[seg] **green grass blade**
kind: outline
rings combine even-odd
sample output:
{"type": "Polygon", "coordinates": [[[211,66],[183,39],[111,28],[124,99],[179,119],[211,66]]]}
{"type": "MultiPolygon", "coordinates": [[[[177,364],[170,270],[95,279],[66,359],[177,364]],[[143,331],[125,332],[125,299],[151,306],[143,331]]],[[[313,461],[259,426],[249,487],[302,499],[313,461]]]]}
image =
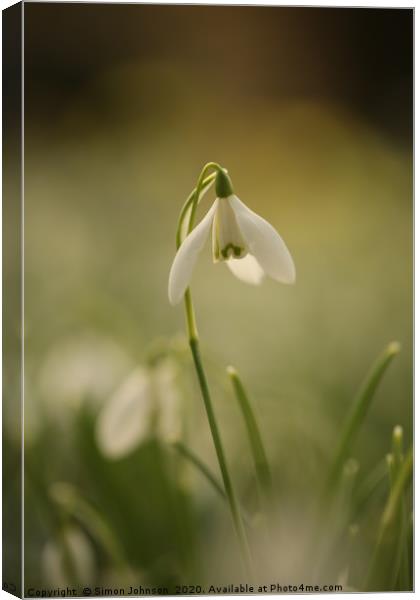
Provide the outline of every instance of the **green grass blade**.
{"type": "Polygon", "coordinates": [[[385,506],[380,522],[377,540],[371,563],[367,574],[366,581],[364,586],[366,591],[375,591],[375,580],[377,573],[383,571],[384,567],[382,555],[384,550],[386,549],[388,534],[398,515],[401,504],[404,500],[404,493],[406,488],[410,483],[412,479],[413,467],[413,452],[411,447],[407,454],[399,471],[395,478],[393,476],[393,482],[388,500],[385,506]]]}
{"type": "Polygon", "coordinates": [[[405,489],[410,482],[412,477],[413,467],[413,451],[411,447],[407,454],[401,467],[384,510],[381,521],[381,533],[383,534],[393,521],[398,511],[398,507],[405,489]]]}
{"type": "Polygon", "coordinates": [[[398,470],[403,461],[403,428],[399,425],[394,427],[392,435],[392,452],[395,458],[395,463],[398,470]]]}
{"type": "Polygon", "coordinates": [[[356,516],[359,512],[371,498],[385,481],[387,473],[387,467],[386,462],[382,459],[371,471],[362,482],[358,490],[354,505],[354,513],[356,516]]]}
{"type": "Polygon", "coordinates": [[[334,489],[346,459],[350,453],[352,445],[358,433],[370,407],[376,390],[394,356],[400,351],[400,344],[397,342],[391,342],[385,349],[373,365],[359,391],[352,406],[344,427],[343,433],[339,442],[327,481],[327,491],[331,493],[334,489]]]}
{"type": "MultiPolygon", "coordinates": [[[[178,453],[192,464],[207,480],[217,493],[224,501],[228,500],[224,490],[222,486],[219,482],[216,477],[206,465],[201,460],[198,456],[193,453],[190,449],[180,442],[178,441],[172,444],[174,448],[178,453]]],[[[243,507],[241,510],[243,520],[248,527],[252,527],[252,520],[243,507]]]]}
{"type": "Polygon", "coordinates": [[[272,489],[272,482],[270,470],[261,436],[255,417],[254,413],[243,385],[236,370],[232,367],[228,367],[227,372],[230,379],[243,416],[251,448],[253,458],[255,466],[258,483],[264,498],[268,497],[272,489]]]}
{"type": "Polygon", "coordinates": [[[393,585],[393,590],[408,591],[409,589],[409,560],[408,556],[409,530],[409,523],[406,508],[405,498],[403,496],[401,499],[398,523],[398,530],[392,581],[393,585]]]}
{"type": "Polygon", "coordinates": [[[197,456],[188,448],[185,445],[178,441],[173,444],[174,449],[196,467],[199,472],[203,475],[214,489],[218,495],[219,495],[225,500],[227,499],[223,488],[215,476],[205,464],[201,460],[198,456],[197,456]]]}
{"type": "MultiPolygon", "coordinates": [[[[409,523],[406,499],[403,492],[398,510],[397,539],[395,553],[392,582],[393,589],[398,589],[402,591],[408,590],[409,584],[408,534],[409,528],[409,523]]],[[[392,454],[394,467],[392,484],[394,485],[396,481],[404,460],[403,445],[403,428],[398,425],[394,427],[392,435],[392,454]]]]}
{"type": "Polygon", "coordinates": [[[393,454],[389,453],[385,456],[387,468],[390,488],[391,490],[396,480],[396,474],[397,474],[395,458],[393,454]]]}

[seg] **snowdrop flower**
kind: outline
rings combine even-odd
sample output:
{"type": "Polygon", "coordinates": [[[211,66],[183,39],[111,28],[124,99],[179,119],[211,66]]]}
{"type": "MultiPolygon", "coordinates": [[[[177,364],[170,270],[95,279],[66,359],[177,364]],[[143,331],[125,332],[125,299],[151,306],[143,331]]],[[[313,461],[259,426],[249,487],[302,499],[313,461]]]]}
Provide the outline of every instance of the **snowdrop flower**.
{"type": "Polygon", "coordinates": [[[111,396],[99,413],[96,425],[96,439],[98,446],[104,455],[111,459],[119,459],[131,453],[154,433],[164,441],[171,441],[181,434],[182,425],[180,404],[181,402],[176,383],[176,369],[173,361],[168,358],[159,361],[154,367],[138,367],[128,376],[111,396]]]}
{"type": "Polygon", "coordinates": [[[149,428],[151,408],[151,383],[147,369],[139,367],[133,371],[109,399],[99,414],[96,425],[96,437],[98,445],[104,454],[110,458],[118,458],[130,453],[147,434],[149,428]]]}
{"type": "Polygon", "coordinates": [[[170,303],[174,305],[180,302],[189,284],[199,254],[212,228],[213,262],[223,261],[234,275],[246,283],[259,285],[265,274],[282,283],[291,284],[295,282],[295,269],[293,260],[283,240],[271,224],[248,208],[234,193],[229,176],[220,169],[216,174],[215,185],[217,198],[205,217],[187,236],[178,249],[170,271],[168,292],[170,303]]]}
{"type": "Polygon", "coordinates": [[[82,529],[74,525],[64,527],[57,540],[50,539],[44,547],[41,554],[41,563],[44,576],[50,585],[65,588],[68,586],[81,585],[85,585],[91,583],[95,575],[95,566],[94,549],[91,542],[82,529]]]}

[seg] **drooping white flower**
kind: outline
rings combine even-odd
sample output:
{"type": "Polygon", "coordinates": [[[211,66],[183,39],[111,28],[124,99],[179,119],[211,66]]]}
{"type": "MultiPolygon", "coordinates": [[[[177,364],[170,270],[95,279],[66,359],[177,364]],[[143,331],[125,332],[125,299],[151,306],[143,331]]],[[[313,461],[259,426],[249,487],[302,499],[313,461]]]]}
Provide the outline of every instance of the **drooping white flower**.
{"type": "Polygon", "coordinates": [[[181,420],[181,400],[178,392],[176,378],[176,367],[171,358],[161,359],[154,367],[137,367],[121,384],[104,405],[98,415],[96,426],[96,439],[99,448],[108,459],[120,459],[134,451],[138,446],[154,434],[161,440],[167,442],[172,441],[180,436],[182,427],[181,420]]]}
{"type": "Polygon", "coordinates": [[[99,413],[96,425],[96,438],[99,447],[108,458],[119,458],[133,451],[142,440],[147,437],[149,431],[153,401],[149,372],[145,368],[137,367],[114,393],[99,413]]]}
{"type": "Polygon", "coordinates": [[[245,283],[259,285],[265,274],[282,283],[291,284],[295,282],[295,269],[293,260],[282,238],[270,223],[251,210],[234,194],[229,178],[225,172],[219,171],[216,178],[216,200],[204,218],[185,239],[177,252],[170,270],[168,292],[170,303],[174,305],[180,302],[189,284],[195,264],[209,234],[212,228],[213,262],[224,261],[233,274],[245,283]]]}
{"type": "Polygon", "coordinates": [[[179,384],[177,380],[177,370],[175,362],[169,358],[162,360],[153,372],[153,384],[158,405],[157,434],[160,439],[169,443],[175,441],[181,437],[182,431],[182,414],[181,407],[182,401],[180,393],[179,384]]]}
{"type": "Polygon", "coordinates": [[[65,588],[68,586],[81,585],[85,585],[87,582],[92,581],[95,575],[95,565],[94,550],[92,543],[82,529],[75,525],[68,525],[63,530],[57,540],[52,539],[47,542],[42,551],[41,556],[41,564],[45,579],[53,586],[65,588]]]}

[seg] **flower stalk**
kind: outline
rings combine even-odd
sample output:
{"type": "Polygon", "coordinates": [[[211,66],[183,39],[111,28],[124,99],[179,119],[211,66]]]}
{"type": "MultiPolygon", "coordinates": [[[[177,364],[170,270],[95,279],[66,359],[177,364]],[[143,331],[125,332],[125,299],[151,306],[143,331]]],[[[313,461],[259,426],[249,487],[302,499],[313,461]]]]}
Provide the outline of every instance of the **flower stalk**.
{"type": "MultiPolygon", "coordinates": [[[[251,573],[251,558],[247,539],[238,504],[232,483],[215,415],[204,369],[200,353],[198,337],[193,335],[191,330],[189,342],[204,402],[208,420],[221,472],[225,490],[228,500],[235,528],[241,548],[243,560],[248,573],[251,573]]],[[[193,307],[190,294],[188,304],[186,298],[186,310],[193,311],[193,307]]],[[[195,323],[194,312],[191,313],[195,323]]]]}
{"type": "MultiPolygon", "coordinates": [[[[198,258],[211,231],[213,263],[224,263],[239,280],[252,285],[259,285],[266,275],[279,282],[290,284],[295,282],[295,266],[289,250],[280,235],[271,224],[247,207],[234,193],[232,182],[226,170],[213,161],[205,165],[201,172],[196,186],[183,205],[178,221],[176,240],[177,251],[169,273],[168,296],[171,304],[176,305],[184,299],[187,329],[192,355],[223,480],[224,487],[247,570],[251,572],[251,559],[244,527],[229,471],[200,353],[198,332],[189,284],[198,258]],[[195,218],[198,205],[204,194],[214,182],[216,198],[211,207],[199,224],[195,227],[195,218]]],[[[263,489],[267,491],[270,484],[268,465],[255,419],[243,388],[238,379],[233,381],[246,422],[256,465],[258,478],[263,489]]]]}
{"type": "MultiPolygon", "coordinates": [[[[252,562],[246,534],[243,522],[226,459],[221,437],[215,414],[199,347],[199,339],[190,287],[186,288],[184,295],[184,300],[187,329],[191,351],[203,399],[213,441],[223,481],[225,493],[229,504],[234,526],[240,546],[243,562],[248,575],[252,575],[252,562]]],[[[222,168],[215,163],[208,163],[203,169],[199,177],[197,186],[190,195],[184,205],[178,222],[177,235],[177,248],[181,243],[183,223],[189,212],[189,217],[187,233],[191,232],[194,226],[195,214],[203,189],[214,181],[218,173],[222,172],[222,168]],[[216,174],[206,175],[210,169],[216,170],[216,174]]]]}

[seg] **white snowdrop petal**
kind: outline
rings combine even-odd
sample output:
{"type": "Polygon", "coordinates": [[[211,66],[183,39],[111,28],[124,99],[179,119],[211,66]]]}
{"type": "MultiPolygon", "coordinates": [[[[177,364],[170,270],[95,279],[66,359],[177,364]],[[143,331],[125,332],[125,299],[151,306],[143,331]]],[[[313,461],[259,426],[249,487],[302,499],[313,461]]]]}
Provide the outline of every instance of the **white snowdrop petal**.
{"type": "Polygon", "coordinates": [[[267,275],[280,282],[290,284],[295,282],[295,268],[293,260],[288,249],[282,238],[270,223],[252,211],[235,196],[230,196],[229,201],[235,213],[237,221],[251,254],[253,254],[264,271],[267,275]]]}
{"type": "Polygon", "coordinates": [[[182,430],[181,398],[178,387],[176,366],[173,360],[168,358],[160,363],[156,368],[153,377],[154,387],[158,401],[159,410],[158,429],[158,434],[163,441],[170,443],[180,438],[182,430]]]}
{"type": "Polygon", "coordinates": [[[68,549],[74,564],[74,569],[77,575],[79,583],[83,583],[87,581],[92,581],[94,574],[95,565],[94,550],[90,541],[84,532],[80,529],[74,527],[68,529],[66,533],[66,538],[68,549]]]}
{"type": "Polygon", "coordinates": [[[246,283],[255,285],[259,285],[262,281],[264,277],[264,272],[255,257],[248,253],[243,259],[230,259],[225,263],[230,270],[237,278],[246,283]]]}
{"type": "Polygon", "coordinates": [[[115,459],[122,457],[130,452],[143,441],[148,434],[151,412],[153,408],[153,402],[150,377],[147,371],[142,368],[137,368],[116,391],[104,406],[98,417],[96,425],[96,438],[98,446],[107,457],[115,459]]]}
{"type": "Polygon", "coordinates": [[[43,573],[43,575],[50,585],[65,588],[69,583],[62,562],[61,550],[55,541],[49,540],[41,551],[41,562],[43,573]]]}
{"type": "Polygon", "coordinates": [[[62,533],[61,539],[61,544],[54,540],[49,540],[41,552],[41,564],[45,579],[50,585],[64,588],[76,584],[84,584],[92,580],[95,574],[95,566],[94,551],[90,541],[81,529],[72,526],[66,528],[62,533]],[[71,566],[75,580],[73,581],[69,580],[68,566],[66,561],[70,561],[71,566]]]}
{"type": "Polygon", "coordinates": [[[210,230],[213,218],[217,205],[217,200],[202,220],[185,239],[178,250],[172,264],[169,277],[168,294],[170,303],[174,305],[180,302],[187,288],[199,254],[203,247],[210,230]]]}

